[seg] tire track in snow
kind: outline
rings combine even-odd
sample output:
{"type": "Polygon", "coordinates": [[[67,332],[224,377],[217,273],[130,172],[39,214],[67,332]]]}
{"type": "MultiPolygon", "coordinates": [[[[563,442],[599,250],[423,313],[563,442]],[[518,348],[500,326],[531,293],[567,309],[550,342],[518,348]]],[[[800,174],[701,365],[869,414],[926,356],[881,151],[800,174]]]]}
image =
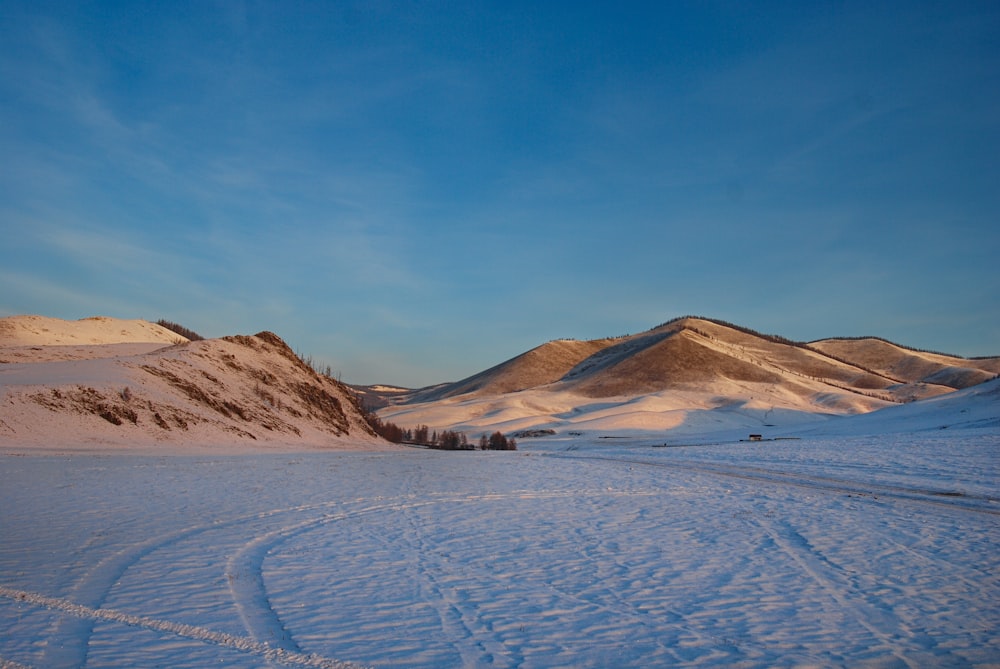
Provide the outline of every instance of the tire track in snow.
{"type": "Polygon", "coordinates": [[[327,658],[314,654],[305,654],[271,646],[246,637],[241,637],[192,625],[143,616],[139,616],[112,609],[91,608],[63,599],[50,597],[37,593],[10,588],[0,585],[0,596],[25,604],[29,604],[94,622],[107,621],[158,632],[167,633],[193,640],[224,647],[259,657],[275,664],[329,669],[359,669],[362,665],[327,658]]]}
{"type": "Polygon", "coordinates": [[[890,612],[876,608],[851,596],[852,589],[844,577],[843,570],[819,551],[792,525],[786,521],[775,522],[749,513],[748,520],[759,528],[778,549],[789,557],[801,571],[821,588],[843,611],[847,613],[874,638],[878,640],[890,655],[911,669],[917,669],[923,665],[914,661],[899,652],[894,636],[899,628],[899,620],[890,612]]]}
{"type": "MultiPolygon", "coordinates": [[[[719,636],[703,632],[681,612],[666,606],[659,617],[642,610],[610,589],[604,591],[605,598],[585,595],[559,586],[547,579],[533,581],[533,589],[546,592],[571,607],[581,607],[588,611],[602,611],[615,621],[630,620],[632,625],[653,631],[661,631],[666,628],[682,631],[705,646],[720,647],[732,644],[719,636]]],[[[442,560],[435,557],[427,542],[419,537],[409,542],[419,553],[420,563],[415,569],[429,584],[439,603],[436,607],[444,631],[452,630],[448,635],[450,639],[475,638],[477,628],[492,633],[492,623],[457,603],[460,598],[447,594],[455,588],[443,585],[437,574],[461,574],[480,580],[489,572],[478,571],[461,562],[443,566],[442,560]]],[[[560,491],[516,491],[500,494],[471,495],[459,499],[438,500],[434,503],[450,502],[503,501],[514,499],[530,499],[655,496],[655,492],[610,490],[604,489],[560,491]]],[[[490,642],[476,641],[475,646],[482,654],[464,644],[453,643],[462,660],[461,666],[483,666],[506,659],[511,667],[525,664],[525,655],[515,646],[507,645],[501,638],[495,637],[490,642]]],[[[651,643],[672,658],[672,662],[683,662],[670,645],[660,638],[654,638],[651,643]]],[[[416,534],[420,535],[420,526],[412,519],[407,519],[416,534]]],[[[627,571],[627,566],[616,560],[616,566],[627,571]]],[[[427,504],[406,507],[410,510],[427,504]]],[[[390,549],[396,546],[392,543],[385,543],[390,549]]]]}
{"type": "Polygon", "coordinates": [[[263,561],[270,549],[270,542],[274,531],[257,537],[245,545],[227,561],[225,572],[231,594],[245,628],[252,638],[261,643],[271,643],[278,647],[291,652],[300,653],[301,649],[287,630],[270,603],[263,580],[262,567],[263,561]]]}
{"type": "Polygon", "coordinates": [[[302,652],[293,636],[285,627],[278,613],[273,608],[263,579],[263,562],[273,549],[294,536],[313,530],[326,524],[373,513],[406,508],[407,504],[387,503],[322,516],[279,528],[258,536],[248,542],[227,560],[225,572],[231,595],[246,629],[251,636],[260,643],[275,644],[288,651],[297,653],[302,652]]]}
{"type": "MultiPolygon", "coordinates": [[[[611,456],[567,455],[553,453],[546,456],[576,459],[593,459],[671,469],[676,469],[749,481],[756,481],[801,488],[825,490],[877,501],[882,497],[896,501],[924,504],[953,511],[982,513],[992,515],[1000,515],[1000,510],[974,505],[983,502],[988,504],[998,502],[993,496],[969,496],[951,491],[911,488],[874,483],[868,484],[858,480],[806,474],[790,473],[759,467],[737,467],[714,463],[699,463],[688,461],[661,461],[657,462],[611,456]]],[[[923,562],[953,573],[956,567],[952,562],[915,549],[895,540],[889,535],[882,535],[880,539],[897,547],[900,551],[923,562]]],[[[983,583],[961,576],[954,576],[973,590],[981,589],[983,583]]]]}
{"type": "MultiPolygon", "coordinates": [[[[444,504],[464,504],[472,502],[492,502],[516,499],[578,498],[582,496],[651,496],[654,492],[602,489],[537,491],[539,490],[522,490],[499,493],[492,492],[477,494],[443,492],[426,497],[376,498],[380,503],[366,507],[327,515],[276,529],[249,542],[230,560],[227,572],[234,600],[252,636],[259,641],[280,637],[284,628],[277,613],[271,607],[263,580],[263,561],[277,546],[295,536],[316,530],[324,525],[377,513],[407,511],[444,504]],[[235,578],[239,574],[250,575],[250,578],[235,578]]],[[[452,611],[437,610],[444,630],[456,628],[456,624],[465,630],[464,636],[459,629],[458,635],[473,639],[477,632],[469,624],[475,617],[465,612],[446,595],[446,589],[431,571],[418,566],[417,570],[452,611]]],[[[545,583],[546,588],[562,597],[622,615],[622,610],[588,601],[563,592],[545,583]]],[[[511,658],[511,650],[498,641],[496,646],[491,649],[481,642],[475,642],[483,654],[511,658]]],[[[464,666],[481,666],[483,657],[468,649],[456,646],[464,666]]],[[[418,541],[410,541],[425,556],[426,543],[418,541]]],[[[624,614],[637,619],[642,615],[632,611],[624,614]]],[[[458,569],[467,570],[464,566],[458,565],[458,569]]]]}
{"type": "Polygon", "coordinates": [[[270,662],[308,666],[351,667],[358,665],[303,654],[271,606],[262,577],[263,561],[272,549],[288,539],[326,524],[374,513],[453,503],[488,502],[509,499],[532,499],[589,496],[629,496],[654,494],[646,491],[617,491],[605,489],[552,491],[523,490],[499,493],[467,494],[442,493],[438,496],[422,497],[356,499],[348,502],[342,500],[268,510],[189,526],[126,547],[103,559],[75,584],[67,597],[61,599],[0,586],[0,595],[69,614],[60,618],[49,635],[43,666],[84,666],[95,622],[103,620],[117,621],[132,626],[167,632],[256,654],[270,662]],[[101,608],[111,590],[129,569],[145,557],[203,533],[222,530],[251,521],[264,521],[284,515],[375,501],[379,502],[362,508],[343,511],[284,526],[252,538],[229,560],[225,571],[233,599],[250,637],[240,637],[191,625],[101,608]]]}
{"type": "Polygon", "coordinates": [[[609,461],[622,464],[637,465],[687,471],[703,474],[816,490],[825,490],[838,493],[890,497],[900,501],[932,505],[956,511],[1000,515],[1000,508],[991,508],[981,504],[994,504],[1000,500],[987,496],[974,496],[955,491],[925,489],[828,477],[741,466],[729,466],[715,463],[674,460],[664,461],[652,461],[621,457],[556,453],[546,453],[545,457],[568,459],[609,461]]]}
{"type": "MultiPolygon", "coordinates": [[[[645,610],[622,595],[613,587],[607,587],[598,594],[584,594],[548,581],[540,585],[562,599],[610,614],[614,620],[630,619],[634,625],[657,633],[655,645],[670,656],[673,662],[683,662],[672,643],[661,638],[664,628],[687,634],[703,647],[716,647],[728,644],[719,636],[701,630],[686,613],[664,602],[660,602],[659,610],[655,613],[645,610]]],[[[606,539],[599,539],[597,549],[589,547],[586,542],[580,541],[585,547],[580,552],[588,561],[598,565],[612,563],[622,576],[631,574],[632,567],[619,558],[621,551],[608,549],[606,539]]],[[[595,578],[602,580],[602,576],[598,573],[595,578]]]]}
{"type": "MultiPolygon", "coordinates": [[[[547,457],[588,460],[600,460],[692,472],[700,474],[809,490],[839,493],[877,500],[882,497],[894,503],[933,507],[950,513],[1000,515],[1000,509],[983,506],[998,502],[994,496],[968,496],[955,491],[935,490],[853,480],[752,467],[739,467],[722,464],[685,461],[652,461],[623,457],[553,453],[547,457]]],[[[886,653],[908,668],[941,663],[942,657],[917,651],[922,656],[918,659],[901,655],[899,635],[907,629],[890,609],[875,606],[855,594],[847,574],[818,550],[790,524],[763,520],[755,513],[749,512],[745,515],[764,533],[774,546],[788,556],[800,571],[818,585],[850,616],[886,649],[886,653]]],[[[945,560],[918,552],[888,537],[882,537],[910,556],[919,556],[925,564],[938,565],[944,573],[954,572],[954,565],[945,560]]],[[[958,580],[974,591],[983,587],[981,583],[958,576],[958,580]]]]}
{"type": "MultiPolygon", "coordinates": [[[[251,637],[261,643],[274,643],[291,652],[301,652],[292,634],[286,630],[278,613],[272,608],[263,577],[263,561],[277,546],[293,537],[316,529],[324,525],[380,512],[410,510],[439,504],[502,500],[513,497],[528,498],[579,495],[579,491],[540,492],[536,491],[516,491],[511,493],[487,493],[479,495],[445,493],[429,498],[376,498],[380,503],[361,508],[330,514],[281,527],[256,537],[246,544],[228,560],[225,572],[232,597],[242,620],[251,637]]],[[[295,510],[309,510],[333,505],[329,503],[295,508],[295,510]]],[[[455,609],[460,619],[464,618],[460,610],[455,609]]],[[[473,631],[466,626],[471,637],[473,631]]],[[[356,504],[367,500],[355,500],[356,504]]],[[[463,661],[467,659],[463,653],[463,661]]]]}
{"type": "MultiPolygon", "coordinates": [[[[766,649],[765,645],[750,638],[737,640],[703,629],[704,625],[692,619],[692,614],[663,602],[655,614],[645,610],[609,587],[603,593],[604,597],[585,595],[549,582],[538,582],[535,587],[545,590],[566,601],[608,613],[616,621],[629,620],[631,626],[647,629],[658,635],[650,642],[670,657],[670,664],[687,665],[699,663],[679,654],[674,642],[663,638],[663,632],[667,629],[686,634],[701,648],[709,648],[720,654],[728,654],[731,647],[743,653],[750,649],[761,651],[766,649]]],[[[812,662],[811,658],[789,650],[784,653],[783,660],[796,661],[807,667],[812,662]]],[[[716,656],[707,663],[724,665],[740,662],[740,657],[728,657],[721,658],[716,656]]],[[[626,570],[630,568],[616,560],[616,564],[626,570]]],[[[739,571],[734,568],[732,575],[739,571]]]]}
{"type": "Polygon", "coordinates": [[[317,529],[325,525],[382,512],[396,512],[446,503],[466,502],[476,496],[443,493],[430,499],[407,496],[399,498],[376,498],[380,503],[361,508],[326,515],[279,528],[255,538],[229,559],[226,570],[232,596],[242,619],[250,634],[259,641],[270,638],[279,639],[290,649],[298,648],[293,635],[286,631],[278,613],[272,608],[263,577],[263,560],[283,543],[294,537],[317,529]]]}
{"type": "Polygon", "coordinates": [[[483,666],[485,658],[491,665],[497,649],[489,650],[484,641],[476,641],[475,616],[461,606],[458,602],[459,598],[454,596],[454,588],[444,587],[434,571],[445,571],[424,537],[423,529],[411,513],[405,513],[404,517],[410,529],[411,538],[404,538],[416,554],[416,561],[412,567],[422,582],[426,584],[429,596],[424,596],[425,602],[431,602],[440,622],[442,629],[461,659],[461,667],[483,666]]]}
{"type": "MultiPolygon", "coordinates": [[[[276,547],[295,536],[314,530],[327,524],[387,511],[398,511],[430,505],[468,501],[469,496],[448,494],[440,498],[428,499],[404,497],[402,501],[393,501],[401,498],[375,498],[379,503],[364,507],[325,515],[281,527],[256,537],[247,543],[228,560],[225,572],[231,595],[246,629],[253,638],[262,643],[274,643],[291,652],[301,652],[292,632],[286,630],[280,617],[271,604],[263,578],[263,561],[276,547]]],[[[319,508],[333,504],[314,505],[309,508],[319,508]]],[[[368,501],[361,499],[354,503],[368,501]]]]}
{"type": "MultiPolygon", "coordinates": [[[[960,566],[967,569],[976,565],[957,565],[954,561],[939,557],[917,549],[912,545],[907,545],[886,535],[879,538],[894,547],[896,551],[933,568],[949,574],[949,579],[963,584],[969,592],[980,592],[980,597],[987,601],[1000,601],[1000,593],[995,584],[988,580],[991,575],[988,566],[978,570],[976,579],[957,573],[956,569],[960,566]]],[[[903,533],[896,527],[896,533],[903,533]]],[[[912,537],[910,533],[905,534],[912,537]]]]}
{"type": "MultiPolygon", "coordinates": [[[[227,529],[235,525],[268,519],[282,514],[299,512],[338,505],[339,501],[275,509],[233,517],[225,520],[219,519],[186,527],[134,544],[129,545],[102,559],[74,584],[65,599],[91,609],[101,608],[111,590],[129,569],[145,557],[182,541],[206,532],[227,529]]],[[[86,663],[87,651],[93,628],[94,618],[77,616],[69,618],[63,617],[57,620],[47,637],[54,641],[46,645],[43,666],[82,666],[86,663]]]]}

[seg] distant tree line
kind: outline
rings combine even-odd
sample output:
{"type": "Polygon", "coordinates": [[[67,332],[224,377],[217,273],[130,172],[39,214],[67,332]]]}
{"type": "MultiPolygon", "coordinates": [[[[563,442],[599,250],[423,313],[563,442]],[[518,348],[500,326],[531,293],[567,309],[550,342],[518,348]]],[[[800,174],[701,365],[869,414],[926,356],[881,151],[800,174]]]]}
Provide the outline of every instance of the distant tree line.
{"type": "Polygon", "coordinates": [[[486,434],[481,435],[479,442],[479,446],[481,450],[517,450],[516,440],[512,437],[508,438],[499,431],[495,431],[488,438],[486,434]]]}
{"type": "Polygon", "coordinates": [[[197,341],[205,339],[201,335],[179,324],[162,319],[161,319],[156,322],[156,324],[164,328],[182,336],[192,341],[197,341]]]}
{"type": "Polygon", "coordinates": [[[419,425],[414,428],[403,428],[389,421],[385,421],[372,412],[366,412],[366,420],[375,432],[390,442],[412,444],[440,450],[476,450],[477,446],[479,450],[517,450],[516,440],[496,431],[490,435],[482,434],[477,444],[472,444],[464,432],[445,430],[440,432],[432,431],[425,425],[419,425]]]}

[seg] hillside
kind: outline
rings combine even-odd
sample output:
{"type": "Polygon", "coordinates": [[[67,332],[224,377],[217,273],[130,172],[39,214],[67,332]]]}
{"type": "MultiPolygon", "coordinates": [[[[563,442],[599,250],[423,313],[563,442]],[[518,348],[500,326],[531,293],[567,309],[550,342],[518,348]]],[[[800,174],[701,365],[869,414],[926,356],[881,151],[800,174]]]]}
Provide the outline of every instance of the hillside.
{"type": "Polygon", "coordinates": [[[0,318],[0,346],[6,347],[24,345],[48,346],[71,345],[100,345],[124,343],[149,343],[172,344],[187,341],[185,338],[157,324],[142,320],[126,320],[97,316],[74,321],[70,321],[35,315],[23,315],[0,318]]]}
{"type": "Polygon", "coordinates": [[[548,342],[499,365],[455,383],[438,386],[416,393],[413,401],[430,401],[469,394],[494,395],[515,392],[557,382],[584,360],[605,349],[613,340],[580,341],[576,340],[558,340],[548,342]]]}
{"type": "Polygon", "coordinates": [[[1000,378],[989,381],[954,392],[910,403],[896,405],[871,413],[846,417],[824,423],[814,429],[801,431],[802,435],[842,436],[931,431],[938,432],[945,430],[952,432],[959,430],[976,429],[991,431],[995,435],[1000,433],[1000,378]]]}
{"type": "Polygon", "coordinates": [[[296,446],[311,448],[384,448],[364,421],[354,395],[337,381],[316,373],[299,359],[279,337],[270,332],[190,342],[149,322],[94,319],[70,322],[34,317],[0,318],[0,446],[62,449],[99,446],[145,448],[194,447],[266,448],[296,446]]]}
{"type": "Polygon", "coordinates": [[[854,339],[834,338],[811,342],[810,347],[872,369],[880,373],[907,383],[923,383],[934,384],[954,389],[966,388],[986,381],[1000,374],[1000,358],[967,359],[949,355],[914,350],[874,337],[854,339]]]}
{"type": "Polygon", "coordinates": [[[884,347],[832,340],[803,344],[711,319],[684,316],[637,335],[611,339],[550,342],[464,380],[398,396],[379,412],[383,419],[403,425],[421,424],[469,429],[638,429],[703,429],[701,421],[769,426],[781,414],[789,421],[814,420],[818,417],[865,413],[900,403],[938,396],[995,376],[1000,370],[1000,357],[974,360],[918,352],[895,345],[884,347]]]}
{"type": "Polygon", "coordinates": [[[643,394],[729,381],[786,385],[808,395],[817,391],[862,395],[890,402],[910,401],[939,394],[987,380],[1000,372],[1000,358],[972,360],[918,352],[878,341],[824,340],[805,345],[704,318],[683,317],[634,336],[589,341],[561,340],[547,343],[463,380],[413,392],[404,398],[407,403],[433,401],[467,395],[492,396],[536,388],[567,391],[593,398],[643,394]]]}

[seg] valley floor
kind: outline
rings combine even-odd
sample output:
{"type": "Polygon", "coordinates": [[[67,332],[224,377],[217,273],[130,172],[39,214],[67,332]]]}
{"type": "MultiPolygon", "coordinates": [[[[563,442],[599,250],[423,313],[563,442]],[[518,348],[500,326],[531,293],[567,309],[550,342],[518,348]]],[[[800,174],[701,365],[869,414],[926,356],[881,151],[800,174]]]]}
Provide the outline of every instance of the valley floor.
{"type": "Polygon", "coordinates": [[[998,666],[1000,660],[1000,437],[994,431],[967,431],[656,448],[657,440],[618,443],[522,440],[519,452],[294,453],[238,456],[0,455],[0,667],[212,666],[574,667],[725,666],[998,666]]]}

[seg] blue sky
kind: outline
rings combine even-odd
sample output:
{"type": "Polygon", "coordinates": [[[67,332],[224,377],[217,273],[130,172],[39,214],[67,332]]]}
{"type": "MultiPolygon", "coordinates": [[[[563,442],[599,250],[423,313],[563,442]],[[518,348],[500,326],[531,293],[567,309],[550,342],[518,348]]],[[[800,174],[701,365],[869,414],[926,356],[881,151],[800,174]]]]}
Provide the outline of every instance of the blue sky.
{"type": "Polygon", "coordinates": [[[603,337],[638,332],[682,314],[703,314],[798,340],[874,334],[917,347],[967,355],[1000,355],[1000,3],[494,2],[7,2],[0,7],[0,316],[27,313],[74,319],[95,315],[174,320],[208,337],[271,330],[352,382],[418,386],[465,377],[551,339],[603,337]]]}

